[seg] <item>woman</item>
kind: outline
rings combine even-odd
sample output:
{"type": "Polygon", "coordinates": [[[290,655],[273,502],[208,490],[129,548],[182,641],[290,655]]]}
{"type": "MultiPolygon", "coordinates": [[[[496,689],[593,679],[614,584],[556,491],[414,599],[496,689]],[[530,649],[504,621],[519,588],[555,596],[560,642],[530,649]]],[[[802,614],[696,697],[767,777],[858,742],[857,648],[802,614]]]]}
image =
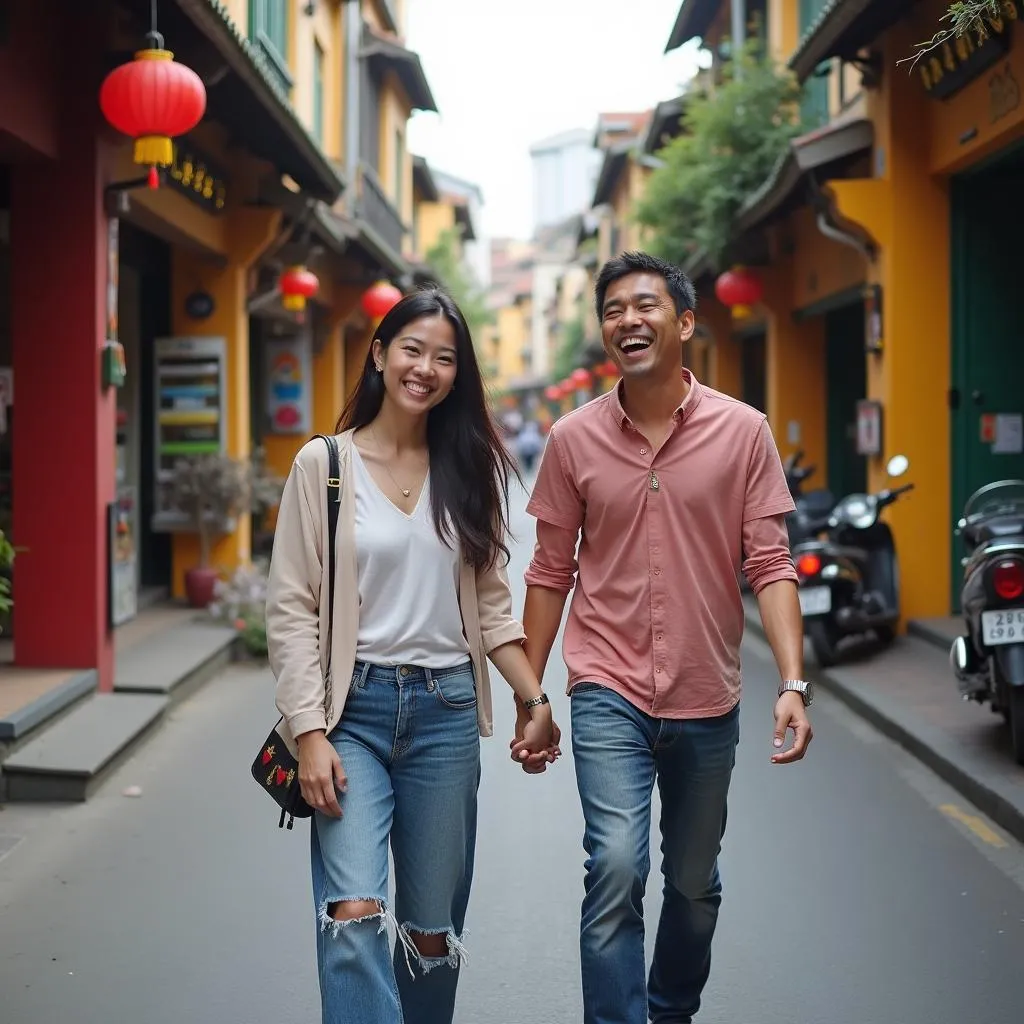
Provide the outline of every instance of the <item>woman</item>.
{"type": "Polygon", "coordinates": [[[488,656],[530,712],[523,731],[530,750],[553,762],[559,753],[549,704],[522,650],[523,630],[513,616],[506,571],[506,488],[512,461],[493,429],[469,329],[455,302],[438,290],[409,294],[381,321],[359,382],[337,425],[342,470],[333,622],[327,623],[325,526],[328,449],[320,438],[306,444],[296,458],[282,496],[270,573],[267,613],[268,642],[286,740],[298,757],[302,795],[314,809],[311,852],[323,1021],[327,1024],[451,1024],[464,949],[461,938],[472,878],[479,774],[479,736],[492,734],[488,656]],[[388,905],[388,840],[395,861],[396,907],[388,905]],[[388,924],[397,931],[394,956],[390,955],[388,924]],[[327,652],[318,637],[331,637],[327,652]]]}

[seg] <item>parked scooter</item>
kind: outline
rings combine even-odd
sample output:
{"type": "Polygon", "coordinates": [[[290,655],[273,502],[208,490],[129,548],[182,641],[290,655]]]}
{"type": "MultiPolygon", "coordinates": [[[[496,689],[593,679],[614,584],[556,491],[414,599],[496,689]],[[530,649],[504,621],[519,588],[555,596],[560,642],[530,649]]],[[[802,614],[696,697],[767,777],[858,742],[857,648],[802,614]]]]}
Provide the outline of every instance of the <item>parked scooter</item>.
{"type": "MultiPolygon", "coordinates": [[[[872,632],[884,643],[892,642],[900,612],[898,564],[891,528],[879,519],[881,511],[915,486],[910,483],[900,487],[882,490],[876,494],[849,494],[838,503],[829,515],[825,540],[807,540],[793,548],[793,556],[800,582],[799,595],[805,630],[819,664],[825,667],[836,663],[838,642],[844,637],[872,632]]],[[[888,462],[887,472],[891,479],[906,474],[910,464],[905,456],[897,455],[888,462]]]]}
{"type": "Polygon", "coordinates": [[[826,488],[816,489],[803,493],[803,483],[817,470],[815,465],[804,467],[799,466],[805,452],[801,449],[786,458],[783,466],[790,493],[796,506],[795,511],[787,514],[786,521],[791,549],[800,543],[816,536],[826,528],[835,500],[831,491],[826,488]]]}
{"type": "Polygon", "coordinates": [[[963,539],[965,551],[961,606],[968,634],[953,641],[949,659],[963,699],[990,703],[992,711],[1002,714],[1009,724],[1016,761],[1024,766],[1024,480],[1002,480],[983,486],[969,499],[955,533],[963,539]]]}

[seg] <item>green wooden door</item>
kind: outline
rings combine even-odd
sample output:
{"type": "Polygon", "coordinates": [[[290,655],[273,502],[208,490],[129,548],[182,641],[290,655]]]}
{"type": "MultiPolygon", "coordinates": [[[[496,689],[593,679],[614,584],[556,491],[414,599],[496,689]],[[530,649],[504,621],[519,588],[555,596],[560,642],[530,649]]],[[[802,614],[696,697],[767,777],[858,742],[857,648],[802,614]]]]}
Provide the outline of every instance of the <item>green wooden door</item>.
{"type": "MultiPolygon", "coordinates": [[[[805,128],[809,130],[826,123],[829,118],[829,79],[824,73],[830,65],[825,63],[820,69],[823,75],[812,74],[803,85],[803,95],[801,103],[801,113],[805,128]]],[[[800,36],[801,40],[811,29],[829,0],[800,0],[799,13],[800,36]]]]}
{"type": "Polygon", "coordinates": [[[863,302],[857,302],[826,314],[826,385],[827,391],[826,414],[826,445],[828,465],[828,486],[837,498],[848,494],[867,491],[867,460],[856,452],[856,405],[866,396],[865,319],[863,302]]]}
{"type": "MultiPolygon", "coordinates": [[[[952,494],[951,529],[973,491],[987,483],[1006,478],[1024,478],[1024,453],[1020,449],[1020,430],[1024,409],[1024,291],[1020,270],[1024,243],[1024,204],[1018,199],[1024,184],[1024,163],[1018,153],[1014,164],[1004,164],[952,182],[951,202],[952,218],[951,472],[952,494]]],[[[958,608],[962,575],[960,542],[953,537],[952,606],[958,608]]]]}

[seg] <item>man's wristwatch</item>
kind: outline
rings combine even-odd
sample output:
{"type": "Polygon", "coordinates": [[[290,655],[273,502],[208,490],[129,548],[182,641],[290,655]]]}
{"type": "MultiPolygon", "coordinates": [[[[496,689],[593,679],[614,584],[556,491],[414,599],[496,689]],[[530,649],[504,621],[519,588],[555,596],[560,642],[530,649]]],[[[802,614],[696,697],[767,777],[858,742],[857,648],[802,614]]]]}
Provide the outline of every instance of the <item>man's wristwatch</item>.
{"type": "Polygon", "coordinates": [[[784,680],[779,687],[778,695],[781,697],[783,693],[792,691],[800,694],[805,707],[809,707],[813,703],[814,693],[814,683],[803,680],[784,680]]]}
{"type": "Polygon", "coordinates": [[[542,693],[538,696],[527,700],[523,702],[523,707],[527,710],[549,703],[549,697],[544,693],[542,693]]]}

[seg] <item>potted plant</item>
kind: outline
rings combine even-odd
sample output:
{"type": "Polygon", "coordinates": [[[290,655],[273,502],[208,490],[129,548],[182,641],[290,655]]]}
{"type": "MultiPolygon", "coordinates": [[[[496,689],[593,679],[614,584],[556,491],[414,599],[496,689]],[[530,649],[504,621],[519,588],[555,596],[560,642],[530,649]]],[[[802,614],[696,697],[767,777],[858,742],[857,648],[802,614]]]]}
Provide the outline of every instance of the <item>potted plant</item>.
{"type": "Polygon", "coordinates": [[[249,657],[262,660],[267,656],[266,615],[266,604],[268,564],[263,560],[257,560],[254,564],[239,567],[229,579],[218,581],[215,587],[214,600],[209,606],[208,610],[212,618],[235,629],[240,639],[242,647],[249,657]]]}
{"type": "Polygon", "coordinates": [[[278,476],[267,466],[265,451],[262,447],[257,447],[252,453],[250,474],[251,486],[251,514],[253,518],[253,534],[252,549],[254,557],[259,556],[269,557],[272,549],[274,532],[272,524],[269,524],[270,515],[279,505],[285,481],[278,476]]]}
{"type": "Polygon", "coordinates": [[[9,620],[9,614],[12,606],[11,591],[11,575],[15,554],[15,549],[1,529],[0,532],[0,633],[4,632],[9,620]]]}
{"type": "Polygon", "coordinates": [[[212,600],[219,573],[210,563],[210,553],[214,540],[233,530],[238,517],[248,511],[251,501],[251,475],[248,461],[234,458],[226,454],[218,453],[179,459],[167,484],[169,501],[182,517],[182,527],[197,534],[199,541],[199,564],[189,569],[185,575],[186,596],[193,607],[205,608],[212,600]]]}

